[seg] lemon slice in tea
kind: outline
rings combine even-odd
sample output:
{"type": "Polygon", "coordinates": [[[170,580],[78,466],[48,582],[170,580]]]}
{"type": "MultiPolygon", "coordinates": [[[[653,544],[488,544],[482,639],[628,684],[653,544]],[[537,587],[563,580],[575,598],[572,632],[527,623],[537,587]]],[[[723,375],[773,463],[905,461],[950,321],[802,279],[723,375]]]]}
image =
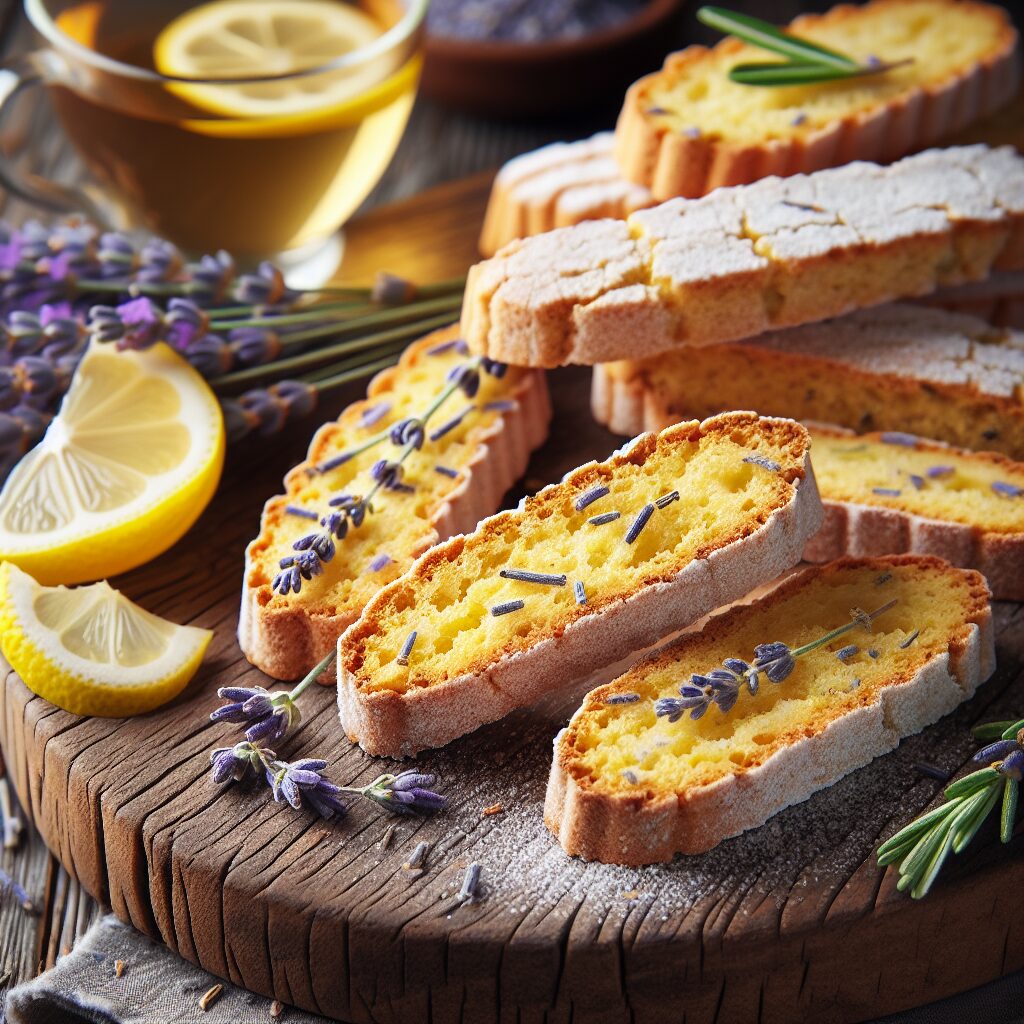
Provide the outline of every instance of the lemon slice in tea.
{"type": "MultiPolygon", "coordinates": [[[[154,42],[154,64],[160,73],[183,78],[207,79],[276,76],[311,70],[353,51],[367,47],[383,34],[383,27],[357,7],[335,0],[217,0],[199,5],[170,22],[154,42]]],[[[174,89],[180,96],[202,109],[237,118],[287,117],[354,101],[381,79],[381,71],[372,58],[356,67],[281,80],[230,85],[176,83],[174,89]]]]}
{"type": "Polygon", "coordinates": [[[73,583],[110,577],[150,561],[177,541],[199,516],[217,488],[224,458],[225,435],[219,402],[202,377],[164,343],[142,352],[124,351],[93,343],[83,358],[59,412],[38,445],[22,458],[0,491],[0,559],[15,563],[43,584],[73,583]]]}
{"type": "Polygon", "coordinates": [[[29,690],[64,709],[80,715],[126,716],[150,710],[177,696],[195,674],[213,635],[209,630],[175,624],[143,610],[104,582],[77,588],[43,587],[13,564],[0,564],[0,649],[29,690]]]}

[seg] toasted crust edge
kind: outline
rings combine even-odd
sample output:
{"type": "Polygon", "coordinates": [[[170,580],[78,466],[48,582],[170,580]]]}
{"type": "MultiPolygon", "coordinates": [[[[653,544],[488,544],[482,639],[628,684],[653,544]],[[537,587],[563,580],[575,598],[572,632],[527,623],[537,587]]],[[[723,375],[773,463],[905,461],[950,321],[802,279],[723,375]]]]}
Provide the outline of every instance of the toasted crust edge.
{"type": "MultiPolygon", "coordinates": [[[[582,678],[586,673],[655,642],[720,606],[744,596],[754,585],[772,580],[798,563],[806,540],[818,530],[823,516],[807,450],[803,457],[803,478],[796,481],[791,501],[775,511],[755,533],[732,542],[687,565],[673,579],[640,589],[612,608],[586,615],[569,625],[558,638],[550,638],[527,650],[493,661],[484,673],[468,673],[439,685],[403,695],[390,691],[361,692],[357,676],[346,663],[346,633],[339,642],[339,712],[346,734],[372,756],[408,757],[423,749],[441,746],[540,698],[552,689],[552,680],[582,678]]],[[[734,413],[710,418],[698,426],[703,431],[741,416],[748,419],[753,413],[734,413]]],[[[453,538],[423,558],[443,558],[450,545],[461,544],[462,538],[453,538]]],[[[643,435],[621,450],[625,453],[646,439],[643,435]]],[[[777,418],[760,417],[770,423],[798,424],[777,418]]]]}
{"type": "MultiPolygon", "coordinates": [[[[644,98],[650,83],[661,76],[672,76],[685,66],[702,60],[711,50],[700,45],[669,55],[662,69],[640,79],[628,90],[615,132],[615,156],[625,179],[648,188],[659,202],[676,196],[699,197],[719,187],[748,183],[766,176],[805,173],[858,160],[887,163],[932,144],[993,113],[1013,98],[1021,80],[1021,61],[1016,32],[1004,13],[988,4],[968,4],[981,16],[1001,19],[1000,46],[985,59],[940,87],[919,86],[882,106],[841,118],[826,127],[798,138],[772,140],[750,146],[686,136],[655,125],[645,112],[648,105],[644,98]]],[[[795,32],[826,17],[834,23],[857,15],[864,8],[844,4],[823,15],[803,15],[789,26],[795,32]]],[[[719,44],[724,50],[740,49],[738,42],[728,39],[719,44]]],[[[873,7],[899,6],[900,0],[874,1],[873,7]]]]}
{"type": "MultiPolygon", "coordinates": [[[[931,659],[906,683],[884,687],[875,703],[832,720],[823,730],[773,754],[761,765],[737,776],[730,776],[688,794],[684,806],[674,791],[651,801],[601,794],[580,787],[563,763],[560,742],[565,729],[554,739],[554,753],[545,802],[544,820],[567,853],[589,860],[633,866],[670,861],[676,853],[693,854],[707,851],[725,839],[758,826],[783,809],[801,801],[896,747],[901,739],[931,725],[972,695],[995,669],[995,649],[991,607],[985,597],[961,635],[952,638],[946,652],[931,659]]],[[[773,600],[773,594],[798,587],[809,574],[828,572],[829,566],[807,569],[761,600],[773,600]]],[[[952,570],[973,576],[972,587],[987,596],[985,582],[976,571],[952,570]]],[[[881,568],[908,556],[868,560],[881,568]]]]}
{"type": "MultiPolygon", "coordinates": [[[[483,436],[462,480],[428,520],[431,531],[415,558],[437,542],[474,528],[477,522],[497,510],[506,492],[524,472],[531,453],[545,441],[552,412],[544,371],[528,370],[511,396],[518,406],[499,417],[483,436]]],[[[316,615],[297,608],[275,609],[259,601],[261,589],[248,584],[254,565],[251,552],[254,544],[263,534],[267,512],[273,498],[265,504],[257,537],[247,546],[238,629],[238,642],[247,659],[266,674],[279,679],[295,679],[308,671],[333,650],[340,636],[359,616],[355,610],[342,615],[316,615]]],[[[434,332],[408,346],[398,364],[377,374],[368,385],[366,397],[345,408],[370,404],[372,399],[391,390],[398,374],[419,351],[459,335],[457,325],[434,332]]],[[[310,444],[311,453],[316,448],[318,436],[329,424],[319,427],[310,444]]],[[[308,459],[288,473],[284,481],[308,465],[308,459]]]]}

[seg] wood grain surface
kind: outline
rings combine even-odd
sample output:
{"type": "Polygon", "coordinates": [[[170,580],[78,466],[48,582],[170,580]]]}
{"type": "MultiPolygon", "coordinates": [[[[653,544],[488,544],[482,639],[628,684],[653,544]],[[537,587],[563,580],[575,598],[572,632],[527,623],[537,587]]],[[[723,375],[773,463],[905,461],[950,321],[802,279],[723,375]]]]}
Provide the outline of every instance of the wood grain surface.
{"type": "MultiPolygon", "coordinates": [[[[439,776],[453,806],[441,816],[397,823],[367,805],[332,825],[268,800],[265,787],[240,785],[219,789],[208,779],[210,748],[234,741],[232,726],[208,722],[217,685],[266,683],[241,657],[234,638],[244,545],[256,531],[261,504],[303,452],[314,425],[357,394],[354,388],[281,437],[235,448],[219,495],[194,529],[168,555],[114,583],[156,614],[216,630],[206,665],[183,696],[160,712],[129,720],[81,719],[36,698],[9,671],[1,689],[0,738],[17,791],[50,848],[82,887],[136,927],[220,976],[285,1002],[353,1022],[490,1021],[854,1021],[942,998],[1024,966],[1024,928],[1018,896],[1024,885],[1024,834],[1002,847],[990,827],[953,866],[926,900],[915,903],[895,891],[893,874],[876,868],[873,853],[878,841],[935,800],[941,785],[914,772],[920,759],[956,771],[974,750],[967,729],[974,721],[1010,717],[1024,705],[1024,616],[1019,605],[998,606],[999,671],[972,702],[894,752],[764,826],[705,855],[636,871],[568,860],[542,825],[541,810],[552,737],[574,707],[579,693],[551,699],[415,761],[439,776]],[[456,910],[453,898],[469,861],[482,863],[482,901],[456,910]],[[432,844],[424,873],[402,867],[421,839],[432,844]],[[482,810],[498,802],[504,811],[484,817],[482,810]]],[[[351,229],[349,277],[386,265],[425,279],[457,274],[469,260],[485,182],[471,179],[372,214],[351,229]]],[[[620,442],[588,417],[588,371],[574,367],[551,374],[555,413],[551,442],[531,463],[524,489],[554,479],[585,458],[605,456],[620,442]]],[[[279,752],[285,757],[324,756],[338,782],[360,785],[391,766],[348,745],[337,723],[332,690],[314,688],[304,721],[279,752]]]]}

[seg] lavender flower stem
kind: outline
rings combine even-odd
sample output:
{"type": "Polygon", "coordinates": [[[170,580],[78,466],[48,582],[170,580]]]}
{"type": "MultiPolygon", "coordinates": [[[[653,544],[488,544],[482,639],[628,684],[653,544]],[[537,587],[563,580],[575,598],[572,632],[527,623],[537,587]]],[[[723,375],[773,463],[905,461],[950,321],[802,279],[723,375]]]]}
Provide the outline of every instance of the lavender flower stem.
{"type": "MultiPolygon", "coordinates": [[[[825,645],[840,636],[862,625],[862,619],[856,618],[851,621],[810,642],[791,651],[791,657],[797,658],[817,648],[825,645]]],[[[897,603],[897,599],[893,599],[866,616],[869,621],[873,620],[893,607],[897,603]]]]}
{"type": "Polygon", "coordinates": [[[326,656],[289,692],[289,699],[294,702],[308,687],[313,682],[324,672],[326,671],[335,660],[337,656],[337,649],[335,648],[326,656]]]}
{"type": "MultiPolygon", "coordinates": [[[[306,353],[222,375],[209,382],[215,388],[243,384],[272,375],[277,376],[281,373],[290,373],[297,369],[310,368],[333,356],[373,349],[388,342],[404,339],[421,334],[450,323],[452,315],[445,314],[422,320],[327,347],[318,348],[306,353]]],[[[337,325],[328,325],[327,334],[337,333],[337,325]]]]}
{"type": "Polygon", "coordinates": [[[350,301],[338,301],[305,306],[295,312],[276,316],[255,315],[256,310],[262,308],[251,304],[219,307],[208,310],[208,315],[211,323],[224,328],[247,326],[274,326],[288,324],[290,317],[300,315],[305,316],[310,313],[331,314],[338,312],[368,312],[378,307],[367,303],[361,299],[350,301]]]}

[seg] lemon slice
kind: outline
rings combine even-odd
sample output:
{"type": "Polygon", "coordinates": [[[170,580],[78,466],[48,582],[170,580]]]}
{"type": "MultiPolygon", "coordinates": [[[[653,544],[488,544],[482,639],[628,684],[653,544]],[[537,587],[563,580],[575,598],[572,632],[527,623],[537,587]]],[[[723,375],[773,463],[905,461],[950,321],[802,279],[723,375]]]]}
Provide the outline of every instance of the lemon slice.
{"type": "Polygon", "coordinates": [[[218,400],[200,375],[163,343],[143,352],[123,352],[93,343],[82,359],[64,403],[39,444],[21,459],[0,493],[0,560],[12,561],[44,584],[73,583],[110,577],[152,560],[182,536],[205,508],[218,484],[224,456],[224,427],[218,400]]]}
{"type": "Polygon", "coordinates": [[[29,690],[66,710],[80,715],[127,716],[150,710],[174,698],[195,675],[213,634],[209,630],[173,624],[142,609],[104,582],[74,589],[41,586],[29,575],[8,562],[0,570],[0,650],[29,690]]]}
{"type": "MultiPolygon", "coordinates": [[[[170,22],[154,42],[154,64],[160,73],[183,78],[238,78],[284,75],[315,69],[341,56],[369,46],[383,34],[382,27],[359,8],[333,0],[217,0],[197,6],[170,22]]],[[[236,118],[286,117],[347,103],[371,89],[383,77],[379,61],[371,58],[353,67],[277,81],[224,85],[175,83],[174,91],[200,108],[236,118]]]]}

